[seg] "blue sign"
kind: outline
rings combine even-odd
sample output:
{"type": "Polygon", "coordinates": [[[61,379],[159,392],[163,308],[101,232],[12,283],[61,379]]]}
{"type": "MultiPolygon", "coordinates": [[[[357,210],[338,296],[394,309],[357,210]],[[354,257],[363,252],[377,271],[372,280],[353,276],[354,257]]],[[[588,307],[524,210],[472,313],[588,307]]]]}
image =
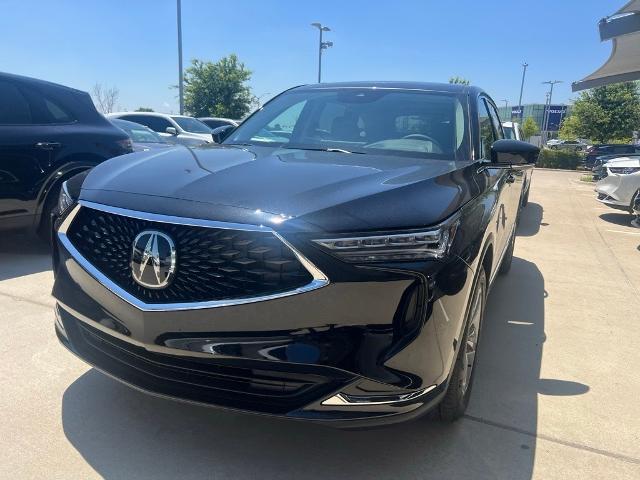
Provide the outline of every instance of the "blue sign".
{"type": "Polygon", "coordinates": [[[545,111],[547,116],[546,131],[558,131],[561,123],[563,119],[566,114],[567,106],[565,105],[549,105],[545,111]]]}
{"type": "Polygon", "coordinates": [[[511,109],[511,118],[522,118],[522,108],[518,106],[513,106],[511,109]]]}

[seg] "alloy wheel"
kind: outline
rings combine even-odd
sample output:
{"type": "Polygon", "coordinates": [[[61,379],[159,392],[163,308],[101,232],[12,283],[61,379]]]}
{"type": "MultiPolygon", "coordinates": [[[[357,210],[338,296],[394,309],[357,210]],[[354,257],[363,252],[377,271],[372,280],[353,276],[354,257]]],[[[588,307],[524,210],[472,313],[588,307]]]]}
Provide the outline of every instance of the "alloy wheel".
{"type": "Polygon", "coordinates": [[[469,386],[475,362],[478,344],[480,328],[480,324],[482,316],[484,300],[484,284],[480,283],[475,291],[472,305],[471,314],[464,347],[463,370],[463,374],[461,377],[461,389],[464,396],[469,386]]]}

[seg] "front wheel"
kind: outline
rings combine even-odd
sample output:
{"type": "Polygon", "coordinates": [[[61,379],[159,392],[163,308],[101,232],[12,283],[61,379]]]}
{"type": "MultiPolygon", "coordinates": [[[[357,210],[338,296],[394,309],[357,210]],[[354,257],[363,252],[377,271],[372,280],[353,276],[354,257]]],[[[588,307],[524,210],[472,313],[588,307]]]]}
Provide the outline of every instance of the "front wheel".
{"type": "Polygon", "coordinates": [[[481,268],[472,294],[468,316],[464,333],[461,342],[455,364],[446,393],[438,408],[441,419],[450,422],[455,421],[463,415],[467,407],[469,401],[475,370],[477,350],[484,313],[486,299],[487,283],[485,270],[481,268]]]}

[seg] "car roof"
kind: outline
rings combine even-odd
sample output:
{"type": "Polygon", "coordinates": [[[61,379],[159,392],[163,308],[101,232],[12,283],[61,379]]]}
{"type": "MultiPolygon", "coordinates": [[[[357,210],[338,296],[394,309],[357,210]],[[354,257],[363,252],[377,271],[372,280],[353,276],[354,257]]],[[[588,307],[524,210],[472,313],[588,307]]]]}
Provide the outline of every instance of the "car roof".
{"type": "Polygon", "coordinates": [[[180,118],[196,118],[187,115],[171,114],[164,113],[160,112],[153,112],[131,111],[126,111],[122,112],[113,112],[106,115],[109,117],[119,117],[125,115],[142,115],[159,117],[180,118]]]}
{"type": "Polygon", "coordinates": [[[444,83],[428,82],[394,81],[359,81],[355,82],[343,82],[323,83],[302,85],[294,88],[305,90],[353,88],[387,89],[414,90],[433,91],[459,93],[479,93],[484,91],[481,88],[468,85],[444,83]]]}
{"type": "Polygon", "coordinates": [[[506,127],[511,127],[512,129],[515,125],[519,125],[519,123],[518,122],[517,122],[506,121],[502,122],[502,125],[506,127]]]}
{"type": "Polygon", "coordinates": [[[152,130],[148,128],[148,127],[141,124],[123,119],[117,118],[113,117],[115,118],[109,118],[109,121],[113,122],[116,126],[122,126],[130,128],[135,128],[139,129],[141,128],[149,130],[152,130]]]}
{"type": "Polygon", "coordinates": [[[25,76],[4,72],[0,72],[0,79],[12,80],[31,85],[36,86],[63,89],[75,93],[86,94],[86,92],[70,87],[52,82],[31,77],[25,76]]]}
{"type": "Polygon", "coordinates": [[[225,121],[236,122],[238,121],[233,119],[221,117],[197,117],[197,119],[202,121],[207,120],[214,120],[225,121]]]}

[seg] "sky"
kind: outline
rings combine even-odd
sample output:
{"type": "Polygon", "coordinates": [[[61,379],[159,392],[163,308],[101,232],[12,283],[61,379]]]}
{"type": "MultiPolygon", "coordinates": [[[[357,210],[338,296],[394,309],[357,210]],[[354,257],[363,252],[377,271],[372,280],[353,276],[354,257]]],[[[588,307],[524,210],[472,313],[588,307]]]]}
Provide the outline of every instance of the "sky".
{"type": "MultiPolygon", "coordinates": [[[[324,38],[335,43],[323,56],[323,81],[376,80],[445,81],[456,74],[485,89],[498,105],[518,104],[523,61],[528,64],[522,103],[544,102],[548,86],[541,83],[546,80],[563,80],[554,88],[553,103],[565,103],[577,97],[571,93],[571,83],[595,71],[610,56],[610,42],[599,42],[597,21],[619,9],[627,0],[473,0],[393,0],[325,0],[312,2],[301,0],[236,0],[230,1],[182,0],[183,50],[185,69],[193,58],[214,61],[233,52],[253,73],[249,86],[263,101],[289,87],[317,81],[318,31],[309,25],[318,21],[331,28],[324,38]]],[[[119,88],[118,110],[131,110],[143,106],[170,113],[178,111],[177,80],[176,0],[0,0],[0,71],[37,77],[90,92],[94,84],[119,88]]]]}

